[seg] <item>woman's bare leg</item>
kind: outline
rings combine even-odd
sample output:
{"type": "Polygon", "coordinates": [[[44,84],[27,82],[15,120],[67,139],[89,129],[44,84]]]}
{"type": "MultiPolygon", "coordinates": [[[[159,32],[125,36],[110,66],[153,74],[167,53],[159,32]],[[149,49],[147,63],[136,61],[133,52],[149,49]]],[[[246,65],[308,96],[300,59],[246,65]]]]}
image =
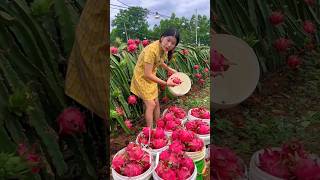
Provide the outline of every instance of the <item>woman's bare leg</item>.
{"type": "Polygon", "coordinates": [[[154,100],[155,104],[155,108],[153,114],[154,112],[154,121],[155,123],[157,119],[158,120],[160,117],[160,108],[159,99],[157,98],[154,100]]]}
{"type": "Polygon", "coordinates": [[[155,101],[153,100],[143,100],[145,104],[146,108],[145,113],[145,119],[148,127],[152,128],[153,126],[154,112],[156,105],[155,101]]]}

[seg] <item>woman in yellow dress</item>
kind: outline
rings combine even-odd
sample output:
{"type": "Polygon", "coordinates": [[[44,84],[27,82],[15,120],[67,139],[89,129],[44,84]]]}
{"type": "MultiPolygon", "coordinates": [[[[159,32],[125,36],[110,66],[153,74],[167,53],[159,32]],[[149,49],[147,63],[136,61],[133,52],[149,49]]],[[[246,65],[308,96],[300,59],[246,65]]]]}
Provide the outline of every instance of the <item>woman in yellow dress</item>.
{"type": "Polygon", "coordinates": [[[146,46],[139,56],[134,71],[131,83],[130,91],[137,96],[142,99],[146,107],[145,112],[145,116],[146,122],[148,127],[153,127],[153,121],[160,118],[160,106],[158,96],[158,84],[163,85],[170,86],[174,86],[178,85],[172,82],[167,82],[161,79],[156,76],[157,70],[159,66],[165,69],[174,73],[178,71],[173,69],[166,65],[165,61],[166,57],[169,61],[172,57],[175,47],[178,45],[180,38],[179,32],[174,28],[170,28],[161,35],[160,39],[146,46]]]}

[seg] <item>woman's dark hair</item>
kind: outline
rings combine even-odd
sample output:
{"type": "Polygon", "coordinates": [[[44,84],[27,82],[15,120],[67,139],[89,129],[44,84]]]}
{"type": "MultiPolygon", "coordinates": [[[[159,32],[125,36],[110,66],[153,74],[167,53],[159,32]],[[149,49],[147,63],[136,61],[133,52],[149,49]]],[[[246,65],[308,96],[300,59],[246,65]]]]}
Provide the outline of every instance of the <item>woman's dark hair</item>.
{"type": "MultiPolygon", "coordinates": [[[[162,37],[173,36],[176,38],[176,45],[174,46],[177,46],[180,40],[180,35],[179,31],[175,28],[170,28],[168,29],[162,33],[160,37],[160,42],[162,37]]],[[[168,60],[171,60],[173,54],[173,50],[172,50],[168,52],[168,60]]]]}

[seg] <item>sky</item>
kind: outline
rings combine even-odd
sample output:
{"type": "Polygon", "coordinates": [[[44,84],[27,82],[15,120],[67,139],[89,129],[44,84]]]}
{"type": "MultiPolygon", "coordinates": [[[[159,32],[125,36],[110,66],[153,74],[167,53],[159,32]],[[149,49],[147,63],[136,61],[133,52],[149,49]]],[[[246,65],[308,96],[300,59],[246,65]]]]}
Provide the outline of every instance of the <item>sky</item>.
{"type": "MultiPolygon", "coordinates": [[[[129,6],[139,6],[143,8],[147,8],[149,10],[153,12],[157,12],[161,15],[170,17],[172,13],[175,13],[177,17],[185,17],[189,19],[195,14],[197,9],[198,15],[206,15],[209,19],[210,15],[210,0],[110,0],[110,29],[111,27],[111,23],[117,13],[121,11],[118,9],[124,9],[129,6]]],[[[155,18],[154,15],[149,15],[147,18],[148,23],[151,28],[156,24],[159,25],[161,20],[169,17],[162,17],[158,19],[155,18]]]]}

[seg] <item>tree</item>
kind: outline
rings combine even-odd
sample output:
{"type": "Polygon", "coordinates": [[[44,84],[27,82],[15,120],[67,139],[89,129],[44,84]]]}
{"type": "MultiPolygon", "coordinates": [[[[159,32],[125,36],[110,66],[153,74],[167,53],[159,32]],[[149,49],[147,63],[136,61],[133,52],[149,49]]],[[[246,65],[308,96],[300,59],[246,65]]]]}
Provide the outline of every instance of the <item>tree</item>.
{"type": "Polygon", "coordinates": [[[111,39],[116,39],[114,38],[119,37],[123,40],[125,41],[127,40],[126,33],[128,37],[128,38],[135,39],[137,38],[142,39],[149,36],[148,28],[149,26],[146,19],[148,14],[148,10],[141,7],[129,7],[128,9],[122,10],[116,15],[116,17],[112,22],[112,27],[114,27],[111,34],[111,39]]]}
{"type": "MultiPolygon", "coordinates": [[[[179,18],[177,17],[176,16],[173,12],[170,18],[171,19],[165,19],[160,21],[160,25],[155,25],[153,28],[152,37],[160,37],[161,33],[170,27],[174,27],[178,29],[180,33],[180,37],[182,41],[182,43],[187,44],[195,44],[196,36],[195,27],[196,29],[196,17],[194,14],[189,21],[186,17],[179,18]]],[[[210,43],[210,22],[208,17],[204,16],[198,15],[198,21],[197,23],[199,28],[197,30],[197,34],[198,44],[200,40],[201,45],[202,44],[209,45],[210,43]]]]}

